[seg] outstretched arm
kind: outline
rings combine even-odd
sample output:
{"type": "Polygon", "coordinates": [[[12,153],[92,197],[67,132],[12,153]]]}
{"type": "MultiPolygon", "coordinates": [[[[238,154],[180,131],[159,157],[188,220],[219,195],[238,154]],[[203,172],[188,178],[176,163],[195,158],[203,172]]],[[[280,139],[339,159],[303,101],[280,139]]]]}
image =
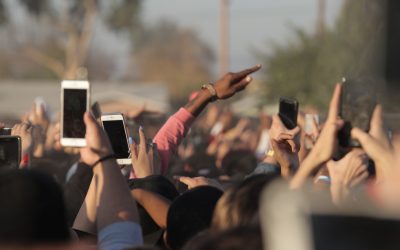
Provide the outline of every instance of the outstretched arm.
{"type": "Polygon", "coordinates": [[[209,87],[214,89],[215,95],[214,97],[212,91],[206,88],[202,89],[195,98],[188,103],[170,118],[168,120],[155,136],[154,141],[157,144],[159,155],[161,159],[161,165],[162,173],[165,174],[167,170],[171,153],[176,151],[177,147],[190,128],[194,120],[204,109],[209,103],[216,99],[227,99],[246,88],[248,84],[253,80],[249,75],[257,71],[261,68],[261,65],[257,65],[253,67],[239,72],[226,74],[219,80],[210,86],[209,87]]]}

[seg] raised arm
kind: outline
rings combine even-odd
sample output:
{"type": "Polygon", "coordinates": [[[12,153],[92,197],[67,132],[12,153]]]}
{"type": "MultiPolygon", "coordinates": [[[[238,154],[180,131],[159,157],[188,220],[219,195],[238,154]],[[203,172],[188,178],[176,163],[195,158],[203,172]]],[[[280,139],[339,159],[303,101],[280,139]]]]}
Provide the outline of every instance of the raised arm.
{"type": "Polygon", "coordinates": [[[87,146],[81,149],[81,157],[84,162],[93,168],[93,179],[83,205],[74,224],[74,228],[81,230],[96,225],[96,230],[98,235],[100,248],[120,248],[138,245],[142,243],[141,232],[138,222],[138,216],[136,204],[122,175],[116,162],[108,139],[104,132],[94,118],[87,113],[84,116],[86,128],[86,138],[87,146]],[[91,225],[85,224],[90,223],[91,225]]]}
{"type": "Polygon", "coordinates": [[[326,122],[320,134],[320,135],[311,151],[301,164],[298,170],[290,182],[290,186],[294,189],[298,188],[305,182],[312,172],[324,163],[330,160],[334,152],[337,142],[337,133],[343,125],[343,121],[338,117],[341,88],[341,84],[339,82],[336,86],[330,103],[328,115],[326,122]]]}
{"type": "Polygon", "coordinates": [[[236,73],[227,73],[219,80],[213,84],[209,84],[202,89],[195,98],[194,98],[176,113],[170,117],[157,134],[154,139],[154,141],[157,145],[159,154],[161,159],[161,165],[162,173],[165,174],[167,170],[170,158],[172,152],[175,152],[177,147],[188,131],[196,117],[200,114],[209,103],[215,100],[222,99],[227,99],[246,88],[246,86],[250,83],[252,79],[249,75],[257,71],[261,68],[261,65],[257,65],[253,67],[236,73]]]}

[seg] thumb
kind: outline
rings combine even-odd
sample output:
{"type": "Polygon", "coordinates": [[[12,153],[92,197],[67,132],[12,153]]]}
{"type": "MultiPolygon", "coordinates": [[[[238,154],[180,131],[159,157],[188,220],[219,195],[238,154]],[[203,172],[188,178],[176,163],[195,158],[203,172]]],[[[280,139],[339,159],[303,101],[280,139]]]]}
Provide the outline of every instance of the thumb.
{"type": "Polygon", "coordinates": [[[351,132],[351,136],[359,141],[365,151],[371,158],[375,158],[376,155],[379,155],[382,150],[375,139],[367,133],[358,128],[353,128],[351,132]]]}

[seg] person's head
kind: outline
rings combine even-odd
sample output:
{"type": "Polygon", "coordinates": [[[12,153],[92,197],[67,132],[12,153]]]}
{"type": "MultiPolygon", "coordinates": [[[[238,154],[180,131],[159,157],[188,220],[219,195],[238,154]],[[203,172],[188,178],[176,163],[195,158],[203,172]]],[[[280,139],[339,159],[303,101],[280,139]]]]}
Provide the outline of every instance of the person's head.
{"type": "Polygon", "coordinates": [[[217,230],[222,230],[232,228],[239,226],[259,226],[259,214],[258,216],[260,194],[265,186],[278,176],[272,173],[270,174],[265,174],[255,175],[243,181],[243,182],[227,191],[224,194],[218,202],[215,210],[212,222],[212,229],[217,230]]]}
{"type": "Polygon", "coordinates": [[[244,150],[238,149],[240,150],[233,150],[225,155],[222,161],[222,171],[227,175],[233,180],[241,180],[248,175],[256,168],[257,164],[257,159],[254,154],[254,153],[248,150],[244,150]]]}
{"type": "Polygon", "coordinates": [[[216,188],[208,186],[202,186],[187,191],[173,201],[170,207],[167,217],[166,244],[172,249],[179,249],[191,238],[205,229],[209,228],[216,203],[223,193],[222,191],[216,188]]]}
{"type": "Polygon", "coordinates": [[[239,227],[215,233],[209,231],[194,238],[187,243],[183,249],[186,250],[240,250],[244,249],[249,250],[256,250],[263,249],[262,242],[261,232],[259,228],[255,227],[239,227]]]}
{"type": "Polygon", "coordinates": [[[70,240],[70,236],[69,232],[61,187],[49,176],[43,173],[31,170],[11,170],[0,172],[0,199],[1,203],[0,210],[0,244],[34,244],[57,243],[64,243],[70,240]]]}

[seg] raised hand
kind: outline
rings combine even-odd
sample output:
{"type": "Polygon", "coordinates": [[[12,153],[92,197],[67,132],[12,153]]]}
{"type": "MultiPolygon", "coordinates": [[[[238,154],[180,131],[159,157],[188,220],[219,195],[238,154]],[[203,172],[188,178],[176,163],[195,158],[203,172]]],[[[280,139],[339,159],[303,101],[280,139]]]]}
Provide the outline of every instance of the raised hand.
{"type": "Polygon", "coordinates": [[[139,129],[140,142],[138,146],[134,141],[130,144],[132,164],[132,168],[137,178],[143,178],[147,176],[160,173],[160,162],[158,157],[158,153],[156,144],[151,143],[147,144],[147,140],[144,133],[144,132],[141,126],[139,129]]]}
{"type": "Polygon", "coordinates": [[[331,159],[333,155],[337,145],[337,134],[340,129],[344,123],[338,116],[339,112],[340,94],[341,94],[342,84],[338,83],[336,86],[330,103],[328,115],[327,119],[316,142],[312,151],[317,157],[317,160],[321,163],[325,162],[331,159]]]}
{"type": "Polygon", "coordinates": [[[218,100],[219,99],[226,99],[232,96],[236,93],[239,92],[245,88],[252,81],[252,77],[248,76],[251,74],[257,71],[261,68],[260,64],[257,65],[251,68],[246,69],[242,71],[234,73],[230,72],[226,74],[219,80],[215,83],[214,82],[214,87],[216,91],[218,100]]]}
{"type": "Polygon", "coordinates": [[[332,199],[334,203],[338,205],[346,199],[350,193],[351,189],[365,180],[368,176],[367,166],[368,162],[368,157],[362,150],[356,149],[347,154],[341,159],[339,161],[335,161],[331,160],[327,162],[327,166],[331,180],[331,189],[332,199]]]}
{"type": "Polygon", "coordinates": [[[96,120],[87,112],[85,112],[84,117],[84,122],[86,126],[86,133],[85,137],[87,146],[81,149],[80,150],[81,158],[87,165],[91,166],[95,163],[101,158],[109,155],[113,153],[111,145],[107,136],[96,120]]]}
{"type": "Polygon", "coordinates": [[[382,181],[391,175],[394,169],[396,160],[396,154],[383,125],[382,114],[382,109],[381,105],[377,105],[374,110],[373,114],[371,118],[370,127],[370,131],[367,133],[358,128],[353,128],[352,133],[352,137],[358,140],[369,157],[373,159],[375,163],[376,173],[376,181],[382,181]]]}
{"type": "Polygon", "coordinates": [[[342,85],[339,83],[337,83],[330,104],[327,119],[323,128],[314,146],[308,155],[301,164],[299,170],[297,171],[290,184],[291,188],[295,189],[300,187],[314,170],[331,159],[335,151],[337,144],[337,133],[344,123],[338,116],[339,112],[339,108],[341,89],[342,85]]]}

